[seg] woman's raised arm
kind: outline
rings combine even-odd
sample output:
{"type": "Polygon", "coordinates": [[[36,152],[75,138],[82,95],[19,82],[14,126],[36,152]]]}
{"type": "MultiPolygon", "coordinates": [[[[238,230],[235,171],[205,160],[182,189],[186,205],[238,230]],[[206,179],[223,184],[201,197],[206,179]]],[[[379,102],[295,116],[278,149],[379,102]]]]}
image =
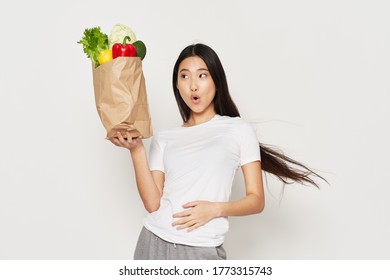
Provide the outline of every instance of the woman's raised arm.
{"type": "Polygon", "coordinates": [[[128,149],[131,155],[135,173],[137,186],[139,193],[145,208],[150,213],[158,210],[160,206],[160,201],[162,194],[164,182],[164,173],[160,171],[150,171],[145,148],[142,141],[142,137],[132,139],[130,133],[126,132],[125,136],[118,132],[117,137],[109,139],[114,145],[128,149]]]}

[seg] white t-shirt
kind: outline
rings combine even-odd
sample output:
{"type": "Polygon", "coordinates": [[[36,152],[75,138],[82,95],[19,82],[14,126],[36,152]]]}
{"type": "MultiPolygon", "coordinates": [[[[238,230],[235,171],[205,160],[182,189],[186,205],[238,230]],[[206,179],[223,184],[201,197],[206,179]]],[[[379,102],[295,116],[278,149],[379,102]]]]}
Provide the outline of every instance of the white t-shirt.
{"type": "Polygon", "coordinates": [[[232,117],[216,115],[209,121],[192,127],[180,127],[159,133],[153,137],[150,148],[149,165],[151,170],[159,170],[165,173],[165,179],[163,193],[160,204],[160,208],[156,211],[148,214],[144,222],[144,226],[159,237],[169,242],[194,246],[212,247],[221,245],[228,230],[229,226],[227,217],[216,218],[189,233],[186,229],[178,230],[171,225],[174,221],[172,214],[186,210],[182,207],[185,203],[200,200],[216,202],[224,202],[229,201],[232,184],[237,168],[248,163],[260,160],[260,151],[258,139],[252,126],[238,117],[232,117]]]}

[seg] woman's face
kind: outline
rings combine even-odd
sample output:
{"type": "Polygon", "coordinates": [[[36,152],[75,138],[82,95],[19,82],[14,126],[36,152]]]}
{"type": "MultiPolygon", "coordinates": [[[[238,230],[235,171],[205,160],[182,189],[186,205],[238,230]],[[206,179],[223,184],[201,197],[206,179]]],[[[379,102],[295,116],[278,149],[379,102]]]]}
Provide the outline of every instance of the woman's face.
{"type": "Polygon", "coordinates": [[[185,59],[179,64],[178,74],[177,87],[183,100],[191,110],[193,114],[202,115],[207,114],[215,114],[213,102],[216,92],[216,88],[213,80],[204,61],[196,55],[185,59]]]}

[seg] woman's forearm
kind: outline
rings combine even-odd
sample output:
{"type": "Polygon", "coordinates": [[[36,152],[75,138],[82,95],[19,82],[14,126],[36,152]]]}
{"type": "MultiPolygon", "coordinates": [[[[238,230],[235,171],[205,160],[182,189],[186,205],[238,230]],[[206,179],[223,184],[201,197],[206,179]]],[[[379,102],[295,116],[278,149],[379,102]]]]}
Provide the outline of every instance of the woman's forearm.
{"type": "Polygon", "coordinates": [[[260,213],[264,208],[265,203],[264,202],[264,198],[258,196],[254,194],[248,194],[247,196],[237,201],[227,202],[222,202],[218,203],[219,211],[219,216],[242,216],[260,213]]]}
{"type": "Polygon", "coordinates": [[[145,208],[149,212],[153,212],[159,209],[160,204],[160,200],[162,195],[162,191],[156,183],[149,168],[148,162],[144,146],[142,144],[141,146],[131,150],[130,151],[133,163],[136,178],[136,182],[139,193],[145,208]]]}
{"type": "Polygon", "coordinates": [[[187,228],[189,232],[205,224],[214,218],[230,216],[241,216],[259,213],[264,209],[264,199],[256,194],[248,194],[246,197],[240,200],[232,202],[221,202],[199,201],[195,201],[187,203],[182,207],[186,210],[180,212],[174,213],[172,217],[177,219],[171,224],[179,230],[187,228]]]}
{"type": "Polygon", "coordinates": [[[261,161],[256,161],[243,165],[242,168],[245,182],[246,196],[238,201],[231,202],[221,203],[220,208],[220,212],[221,216],[241,216],[254,214],[259,213],[264,209],[265,202],[262,178],[261,161]]]}

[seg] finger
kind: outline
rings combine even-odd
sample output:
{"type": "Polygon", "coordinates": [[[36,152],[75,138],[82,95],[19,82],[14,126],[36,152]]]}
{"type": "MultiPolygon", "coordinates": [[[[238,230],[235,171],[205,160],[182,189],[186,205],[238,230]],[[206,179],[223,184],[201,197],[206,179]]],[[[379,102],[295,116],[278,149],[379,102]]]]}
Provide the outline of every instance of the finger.
{"type": "Polygon", "coordinates": [[[191,221],[194,221],[194,218],[192,216],[188,215],[186,216],[185,216],[177,220],[172,223],[172,226],[182,225],[191,221]]]}
{"type": "Polygon", "coordinates": [[[172,223],[172,225],[173,227],[181,225],[186,223],[190,220],[188,218],[184,218],[179,220],[178,220],[172,223]]]}
{"type": "Polygon", "coordinates": [[[199,221],[193,223],[193,225],[188,228],[187,231],[188,232],[192,231],[206,224],[208,222],[202,221],[197,220],[199,221]]]}
{"type": "Polygon", "coordinates": [[[128,141],[134,144],[135,145],[136,145],[140,144],[142,140],[142,136],[139,136],[135,138],[132,138],[130,132],[128,132],[127,137],[127,139],[129,139],[132,141],[128,141]]]}
{"type": "Polygon", "coordinates": [[[172,215],[174,219],[175,218],[179,218],[188,216],[192,213],[191,212],[190,210],[185,210],[187,211],[183,211],[181,212],[175,213],[172,215]]]}
{"type": "Polygon", "coordinates": [[[127,142],[131,143],[133,140],[131,135],[129,131],[126,131],[125,134],[127,136],[125,136],[127,140],[127,142]]]}
{"type": "Polygon", "coordinates": [[[109,139],[114,145],[118,146],[121,146],[119,140],[118,139],[114,137],[115,138],[111,138],[109,139]]]}
{"type": "Polygon", "coordinates": [[[123,142],[124,140],[124,139],[121,133],[118,131],[116,134],[116,138],[120,141],[118,142],[123,142]]]}
{"type": "Polygon", "coordinates": [[[127,146],[129,142],[130,144],[132,140],[130,136],[130,139],[126,138],[126,135],[124,135],[120,132],[118,132],[118,139],[121,144],[121,146],[125,147],[129,147],[127,146]]]}
{"type": "Polygon", "coordinates": [[[189,202],[183,205],[182,207],[185,208],[189,208],[194,207],[200,203],[197,201],[192,201],[194,202],[189,202]]]}
{"type": "Polygon", "coordinates": [[[202,226],[202,224],[195,224],[195,225],[187,229],[187,232],[190,232],[202,226]]]}
{"type": "Polygon", "coordinates": [[[141,136],[138,137],[132,140],[137,144],[141,143],[143,137],[141,136]]]}
{"type": "Polygon", "coordinates": [[[190,232],[200,227],[200,224],[196,224],[192,226],[187,229],[187,232],[190,232]]]}
{"type": "Polygon", "coordinates": [[[190,221],[184,224],[177,227],[176,229],[179,230],[186,229],[196,226],[196,222],[192,220],[193,221],[190,221]]]}

